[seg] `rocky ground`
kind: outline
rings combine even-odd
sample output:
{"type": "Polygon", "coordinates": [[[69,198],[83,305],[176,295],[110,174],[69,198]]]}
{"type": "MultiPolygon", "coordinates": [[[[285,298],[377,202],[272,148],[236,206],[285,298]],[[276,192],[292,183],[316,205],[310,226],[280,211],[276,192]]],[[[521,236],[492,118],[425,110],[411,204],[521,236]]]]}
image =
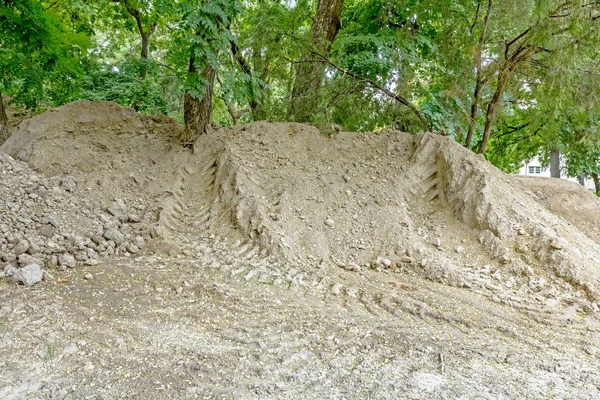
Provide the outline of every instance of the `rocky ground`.
{"type": "MultiPolygon", "coordinates": [[[[392,131],[375,134],[342,133],[328,139],[311,127],[294,124],[253,124],[215,130],[199,140],[193,152],[179,149],[171,139],[180,127],[167,119],[145,117],[111,103],[76,102],[24,121],[0,151],[0,193],[0,333],[0,399],[200,398],[473,399],[533,398],[600,399],[598,279],[600,248],[591,234],[562,218],[560,212],[541,202],[541,191],[528,189],[450,141],[433,135],[412,136],[392,131]]],[[[588,207],[598,200],[581,195],[588,207]]]]}

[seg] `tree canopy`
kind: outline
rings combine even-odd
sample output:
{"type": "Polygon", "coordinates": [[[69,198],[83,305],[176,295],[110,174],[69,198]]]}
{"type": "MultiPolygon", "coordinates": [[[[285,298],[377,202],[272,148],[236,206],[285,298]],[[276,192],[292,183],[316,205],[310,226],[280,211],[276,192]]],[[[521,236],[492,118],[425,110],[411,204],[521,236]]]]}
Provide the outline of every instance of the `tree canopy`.
{"type": "Polygon", "coordinates": [[[312,123],[328,133],[333,123],[353,131],[371,131],[387,127],[413,132],[428,130],[447,135],[486,158],[508,173],[516,170],[523,161],[538,155],[545,159],[550,149],[559,149],[566,158],[569,175],[596,174],[600,169],[598,85],[600,37],[600,3],[586,0],[243,0],[2,0],[0,6],[0,91],[20,106],[38,110],[78,99],[111,100],[145,113],[165,113],[187,124],[185,143],[204,132],[211,120],[224,125],[257,120],[295,120],[312,123]]]}

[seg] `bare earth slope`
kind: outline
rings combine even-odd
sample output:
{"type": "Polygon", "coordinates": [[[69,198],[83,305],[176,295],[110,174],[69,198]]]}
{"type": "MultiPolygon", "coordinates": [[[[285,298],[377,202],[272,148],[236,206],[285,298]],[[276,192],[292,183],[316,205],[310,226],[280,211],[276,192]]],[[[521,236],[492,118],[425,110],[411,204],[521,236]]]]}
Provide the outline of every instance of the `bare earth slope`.
{"type": "Polygon", "coordinates": [[[540,207],[521,185],[449,139],[429,134],[410,135],[390,130],[375,134],[343,133],[329,138],[307,125],[260,123],[217,129],[200,138],[192,151],[170,147],[171,134],[180,128],[169,119],[144,117],[111,103],[76,102],[24,121],[0,150],[0,205],[0,269],[7,278],[0,281],[0,398],[129,398],[152,399],[189,398],[407,398],[529,398],[600,399],[599,245],[567,221],[540,207]],[[45,280],[29,288],[12,282],[14,272],[32,260],[41,262],[45,280]],[[65,268],[57,261],[73,254],[75,263],[65,268]]]}
{"type": "Polygon", "coordinates": [[[561,179],[526,177],[515,177],[514,179],[522,186],[525,191],[530,193],[537,202],[557,215],[563,218],[596,242],[600,244],[600,199],[592,192],[584,188],[577,183],[561,179]]]}

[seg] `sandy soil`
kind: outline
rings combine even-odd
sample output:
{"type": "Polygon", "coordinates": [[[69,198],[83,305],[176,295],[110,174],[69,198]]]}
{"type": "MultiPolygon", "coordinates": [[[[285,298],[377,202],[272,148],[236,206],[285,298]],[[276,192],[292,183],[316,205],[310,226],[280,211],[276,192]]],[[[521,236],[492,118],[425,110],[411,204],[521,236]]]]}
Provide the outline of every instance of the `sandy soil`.
{"type": "MultiPolygon", "coordinates": [[[[389,131],[372,134],[342,133],[330,138],[305,125],[258,123],[216,130],[198,140],[193,151],[179,149],[170,139],[179,128],[170,120],[144,117],[110,103],[77,102],[23,122],[1,150],[20,160],[27,175],[50,185],[67,176],[78,184],[65,198],[77,198],[75,214],[86,208],[102,214],[118,198],[139,214],[134,224],[148,245],[140,252],[101,257],[97,265],[84,265],[62,271],[50,269],[51,277],[28,289],[7,278],[0,281],[0,399],[198,398],[473,399],[600,399],[600,332],[597,296],[600,248],[587,231],[550,206],[532,213],[541,197],[446,138],[389,131]]],[[[0,243],[9,254],[15,245],[7,240],[0,243]]],[[[7,205],[20,200],[8,195],[7,205]]]]}

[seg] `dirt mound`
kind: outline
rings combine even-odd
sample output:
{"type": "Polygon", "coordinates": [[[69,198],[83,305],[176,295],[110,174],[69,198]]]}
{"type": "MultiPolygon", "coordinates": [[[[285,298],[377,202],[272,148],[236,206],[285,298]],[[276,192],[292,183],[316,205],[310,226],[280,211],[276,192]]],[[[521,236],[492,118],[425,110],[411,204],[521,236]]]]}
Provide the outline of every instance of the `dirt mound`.
{"type": "Polygon", "coordinates": [[[598,302],[594,301],[600,247],[571,224],[540,206],[521,184],[449,139],[429,134],[409,135],[401,132],[343,133],[327,138],[308,125],[258,123],[214,130],[199,139],[193,151],[169,145],[178,125],[167,119],[144,117],[110,103],[77,102],[25,121],[2,149],[20,159],[0,153],[0,267],[10,279],[0,280],[0,352],[6,377],[0,384],[0,398],[80,398],[84,396],[171,398],[199,397],[348,398],[364,392],[375,398],[393,398],[404,392],[415,398],[455,398],[467,396],[549,398],[591,398],[598,385],[598,302]],[[13,284],[12,279],[28,284],[44,275],[29,262],[39,260],[57,278],[32,289],[13,284]]]}
{"type": "Polygon", "coordinates": [[[169,196],[168,189],[182,152],[169,151],[170,136],[180,128],[176,122],[164,117],[146,117],[113,103],[80,101],[54,109],[22,122],[0,149],[11,156],[3,155],[2,202],[0,212],[2,216],[4,240],[0,242],[0,250],[3,254],[3,265],[24,266],[19,260],[14,247],[20,239],[32,244],[29,251],[40,265],[54,268],[60,254],[70,254],[69,267],[103,257],[134,254],[149,240],[152,224],[158,220],[161,210],[162,199],[169,196]]]}
{"type": "Polygon", "coordinates": [[[171,120],[145,117],[112,103],[76,102],[24,121],[1,149],[25,162],[48,177],[72,179],[76,183],[75,194],[90,203],[90,209],[103,211],[119,199],[131,212],[126,217],[146,241],[152,238],[150,250],[175,254],[184,249],[190,254],[206,251],[193,242],[195,237],[212,237],[235,250],[239,257],[268,256],[307,274],[333,267],[354,271],[365,269],[411,271],[427,278],[460,287],[489,286],[491,276],[515,295],[524,287],[532,292],[539,279],[549,282],[564,279],[595,299],[600,285],[600,247],[580,231],[546,210],[532,213],[538,204],[507,176],[449,139],[429,134],[411,135],[391,130],[375,134],[343,133],[327,138],[312,127],[298,124],[256,123],[211,131],[198,140],[193,152],[170,146],[171,134],[181,128],[171,120]]]}
{"type": "Polygon", "coordinates": [[[600,199],[591,191],[583,187],[577,183],[561,179],[530,177],[523,177],[520,176],[512,178],[541,205],[570,223],[588,236],[597,243],[600,244],[600,199]]]}

